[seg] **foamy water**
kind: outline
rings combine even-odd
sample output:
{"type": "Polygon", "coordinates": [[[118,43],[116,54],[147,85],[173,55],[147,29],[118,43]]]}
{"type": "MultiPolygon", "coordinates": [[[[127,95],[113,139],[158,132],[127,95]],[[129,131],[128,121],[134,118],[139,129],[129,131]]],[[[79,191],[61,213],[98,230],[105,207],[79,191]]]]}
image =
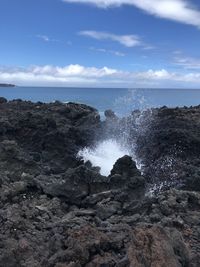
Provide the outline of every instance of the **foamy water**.
{"type": "Polygon", "coordinates": [[[118,141],[113,139],[109,139],[98,143],[95,147],[91,148],[87,148],[87,147],[79,151],[78,156],[82,158],[83,158],[84,162],[88,161],[89,160],[92,164],[93,166],[97,166],[101,168],[100,171],[101,174],[107,176],[109,175],[111,170],[112,170],[113,166],[117,160],[125,155],[129,155],[129,153],[128,149],[124,148],[118,141]]]}
{"type": "MultiPolygon", "coordinates": [[[[146,116],[144,117],[142,111],[135,123],[133,122],[127,117],[125,121],[123,121],[122,126],[119,125],[115,125],[111,123],[106,126],[109,128],[104,130],[110,130],[112,138],[104,139],[103,141],[99,142],[93,147],[87,147],[79,151],[78,156],[82,158],[85,162],[90,161],[94,167],[100,167],[100,173],[103,175],[108,176],[114,165],[117,160],[125,155],[130,155],[136,163],[137,168],[142,171],[143,166],[139,159],[135,155],[136,148],[136,144],[134,138],[130,141],[131,132],[136,132],[145,131],[143,124],[147,122],[146,116]],[[117,126],[117,133],[113,134],[112,127],[116,130],[114,126],[117,126]]],[[[138,99],[135,95],[135,92],[131,90],[127,97],[122,97],[117,100],[115,105],[120,106],[129,107],[130,110],[133,110],[133,103],[137,101],[141,111],[146,109],[147,105],[146,101],[144,97],[138,99]]],[[[101,113],[101,119],[103,116],[101,113]]]]}

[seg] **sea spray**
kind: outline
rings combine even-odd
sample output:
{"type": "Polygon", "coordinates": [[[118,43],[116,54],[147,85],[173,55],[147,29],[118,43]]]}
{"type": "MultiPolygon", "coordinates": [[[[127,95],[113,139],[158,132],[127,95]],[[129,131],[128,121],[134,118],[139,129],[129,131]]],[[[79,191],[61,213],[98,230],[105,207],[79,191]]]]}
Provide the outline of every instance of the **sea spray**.
{"type": "Polygon", "coordinates": [[[133,110],[138,110],[143,111],[149,109],[153,106],[153,104],[149,98],[148,99],[144,96],[142,91],[135,89],[128,89],[127,93],[126,94],[115,99],[114,104],[113,102],[114,109],[119,116],[122,117],[122,116],[130,114],[133,110]]]}
{"type": "MultiPolygon", "coordinates": [[[[100,167],[100,173],[103,175],[108,176],[114,165],[117,160],[125,155],[130,155],[136,163],[137,168],[142,171],[143,165],[140,159],[136,155],[136,147],[137,139],[140,134],[140,132],[144,130],[144,125],[141,125],[147,120],[147,116],[144,116],[143,112],[139,110],[126,117],[122,118],[113,117],[115,118],[108,118],[104,121],[104,125],[103,132],[101,137],[101,141],[97,141],[97,143],[92,147],[86,147],[80,150],[77,157],[83,158],[84,162],[90,161],[94,167],[100,167]]],[[[120,102],[124,105],[127,101],[130,107],[134,97],[134,91],[130,90],[127,98],[120,99],[118,103],[120,102]]],[[[144,98],[142,102],[144,102],[144,98]]]]}
{"type": "MultiPolygon", "coordinates": [[[[174,187],[180,187],[180,179],[178,179],[181,167],[179,166],[178,155],[182,153],[176,145],[170,149],[166,155],[160,155],[156,159],[156,154],[152,158],[152,153],[157,149],[149,150],[147,149],[156,142],[152,140],[157,132],[158,109],[149,108],[146,100],[142,97],[140,102],[137,98],[137,103],[141,104],[138,110],[131,111],[130,115],[115,117],[106,117],[105,121],[102,122],[103,129],[100,135],[102,141],[98,141],[94,147],[87,147],[81,150],[78,154],[85,162],[89,160],[93,166],[97,166],[101,168],[100,173],[108,177],[114,165],[117,160],[125,155],[129,155],[136,163],[137,168],[138,168],[147,180],[146,192],[146,196],[153,196],[158,194],[162,191],[174,187]]],[[[131,104],[134,99],[134,91],[130,91],[130,97],[118,99],[118,106],[126,107],[126,103],[128,103],[128,109],[131,109],[131,104]]]]}
{"type": "Polygon", "coordinates": [[[138,157],[136,152],[137,148],[137,139],[140,135],[144,133],[148,124],[148,121],[151,116],[151,111],[149,110],[147,115],[144,111],[148,108],[148,104],[145,98],[134,90],[130,89],[127,95],[123,97],[116,99],[115,104],[115,110],[118,110],[119,117],[112,118],[108,117],[103,123],[103,131],[101,137],[101,141],[97,141],[97,143],[92,147],[86,147],[80,150],[77,157],[83,158],[84,162],[90,161],[94,167],[100,167],[100,171],[102,175],[108,176],[114,165],[117,160],[125,155],[129,155],[136,163],[137,168],[143,172],[143,165],[142,160],[138,157]],[[136,106],[139,110],[133,111],[136,106]],[[125,118],[122,116],[126,114],[125,118]]]}
{"type": "Polygon", "coordinates": [[[83,158],[84,162],[90,161],[94,167],[95,166],[101,167],[100,168],[100,173],[103,175],[108,176],[113,167],[113,166],[117,160],[125,155],[130,155],[129,151],[116,140],[114,139],[110,139],[106,140],[101,141],[103,142],[99,142],[92,148],[90,148],[86,147],[79,151],[78,156],[82,158],[83,158]]]}
{"type": "Polygon", "coordinates": [[[140,160],[136,156],[136,132],[139,131],[139,124],[135,125],[131,118],[131,117],[121,120],[117,122],[108,122],[108,124],[105,124],[104,135],[104,139],[97,142],[94,146],[90,147],[86,147],[80,150],[77,157],[83,158],[84,162],[90,161],[94,167],[100,167],[100,173],[103,175],[108,176],[113,167],[113,166],[118,159],[126,155],[131,156],[136,163],[137,168],[142,171],[143,166],[140,160]]]}

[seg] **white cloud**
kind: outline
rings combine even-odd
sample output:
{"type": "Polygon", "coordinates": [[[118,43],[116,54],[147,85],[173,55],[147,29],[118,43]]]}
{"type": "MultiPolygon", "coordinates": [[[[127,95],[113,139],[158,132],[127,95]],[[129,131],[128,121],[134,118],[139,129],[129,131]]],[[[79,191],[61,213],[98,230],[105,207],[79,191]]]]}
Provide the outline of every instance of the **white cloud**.
{"type": "Polygon", "coordinates": [[[182,23],[189,24],[195,26],[200,27],[200,11],[193,5],[187,0],[63,0],[64,2],[73,3],[92,4],[102,8],[114,7],[118,7],[122,5],[131,5],[136,7],[150,14],[158,17],[175,21],[182,23]]]}
{"type": "Polygon", "coordinates": [[[183,56],[180,52],[174,59],[174,64],[178,66],[183,67],[185,69],[194,69],[192,70],[196,69],[200,69],[200,59],[198,58],[189,57],[183,56]]]}
{"type": "Polygon", "coordinates": [[[36,35],[36,37],[46,42],[49,42],[50,40],[51,39],[47,36],[45,35],[36,35]]]}
{"type": "Polygon", "coordinates": [[[16,68],[0,67],[0,82],[4,83],[13,83],[19,85],[42,86],[87,86],[96,87],[94,86],[103,87],[107,86],[114,87],[153,87],[151,86],[160,87],[175,86],[184,87],[188,86],[190,88],[200,86],[200,72],[191,72],[184,74],[185,73],[170,72],[164,69],[158,70],[149,70],[137,72],[135,71],[124,71],[106,67],[99,68],[95,67],[87,67],[76,64],[77,65],[70,65],[63,67],[47,65],[45,66],[34,66],[26,68],[16,68]]]}
{"type": "Polygon", "coordinates": [[[160,69],[162,70],[149,70],[145,72],[139,72],[134,74],[138,79],[155,80],[169,80],[175,78],[176,78],[176,74],[172,73],[170,73],[166,70],[164,69],[160,69]]]}
{"type": "Polygon", "coordinates": [[[59,42],[59,40],[50,38],[50,37],[46,35],[42,35],[39,34],[35,36],[45,42],[59,42]]]}
{"type": "Polygon", "coordinates": [[[88,31],[83,31],[79,32],[79,34],[85,36],[93,38],[99,40],[111,40],[119,43],[127,47],[133,47],[142,45],[142,43],[140,39],[137,35],[118,35],[111,33],[106,32],[92,31],[86,30],[88,31]]]}
{"type": "Polygon", "coordinates": [[[85,67],[77,64],[73,65],[72,64],[64,67],[53,66],[49,65],[43,66],[37,66],[31,67],[26,71],[32,73],[35,75],[46,75],[55,77],[59,78],[78,77],[82,77],[89,78],[93,77],[98,78],[109,76],[118,73],[117,69],[113,69],[105,67],[101,68],[91,67],[85,67]]]}
{"type": "Polygon", "coordinates": [[[121,57],[124,57],[125,55],[125,53],[118,51],[113,50],[109,50],[102,48],[98,48],[90,47],[90,50],[98,52],[105,53],[121,57]]]}

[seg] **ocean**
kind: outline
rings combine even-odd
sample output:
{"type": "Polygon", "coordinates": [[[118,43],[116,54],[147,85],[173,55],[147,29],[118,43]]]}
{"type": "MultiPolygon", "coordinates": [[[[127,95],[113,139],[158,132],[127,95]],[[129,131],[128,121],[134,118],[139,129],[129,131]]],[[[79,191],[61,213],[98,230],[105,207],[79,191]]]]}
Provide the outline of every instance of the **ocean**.
{"type": "Polygon", "coordinates": [[[0,87],[0,95],[10,100],[17,99],[30,100],[34,102],[40,101],[45,102],[51,102],[57,100],[64,102],[74,102],[86,104],[95,107],[101,114],[107,109],[111,109],[119,115],[129,114],[133,109],[146,109],[152,107],[157,107],[166,106],[170,107],[193,106],[200,104],[200,89],[142,89],[96,88],[74,88],[52,87],[0,87]]]}

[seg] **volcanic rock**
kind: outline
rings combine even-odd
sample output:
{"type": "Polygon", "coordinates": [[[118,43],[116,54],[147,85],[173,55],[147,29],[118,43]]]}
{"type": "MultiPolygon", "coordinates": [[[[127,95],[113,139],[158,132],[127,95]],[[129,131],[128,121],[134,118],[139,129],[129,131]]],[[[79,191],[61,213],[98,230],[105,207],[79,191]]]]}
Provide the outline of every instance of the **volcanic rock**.
{"type": "MultiPolygon", "coordinates": [[[[0,101],[0,245],[0,266],[5,267],[54,267],[101,267],[105,266],[132,267],[169,267],[200,267],[200,232],[199,228],[200,206],[199,168],[200,136],[200,107],[167,109],[169,108],[155,109],[144,112],[137,111],[123,119],[101,121],[97,110],[88,106],[74,103],[63,104],[57,101],[49,104],[19,100],[7,101],[0,101]],[[89,162],[85,164],[77,155],[79,150],[111,135],[120,141],[124,140],[124,130],[130,150],[136,148],[133,154],[141,164],[142,174],[130,156],[125,156],[117,160],[108,177],[103,176],[89,162]]],[[[112,117],[111,111],[107,117],[112,117]]]]}

